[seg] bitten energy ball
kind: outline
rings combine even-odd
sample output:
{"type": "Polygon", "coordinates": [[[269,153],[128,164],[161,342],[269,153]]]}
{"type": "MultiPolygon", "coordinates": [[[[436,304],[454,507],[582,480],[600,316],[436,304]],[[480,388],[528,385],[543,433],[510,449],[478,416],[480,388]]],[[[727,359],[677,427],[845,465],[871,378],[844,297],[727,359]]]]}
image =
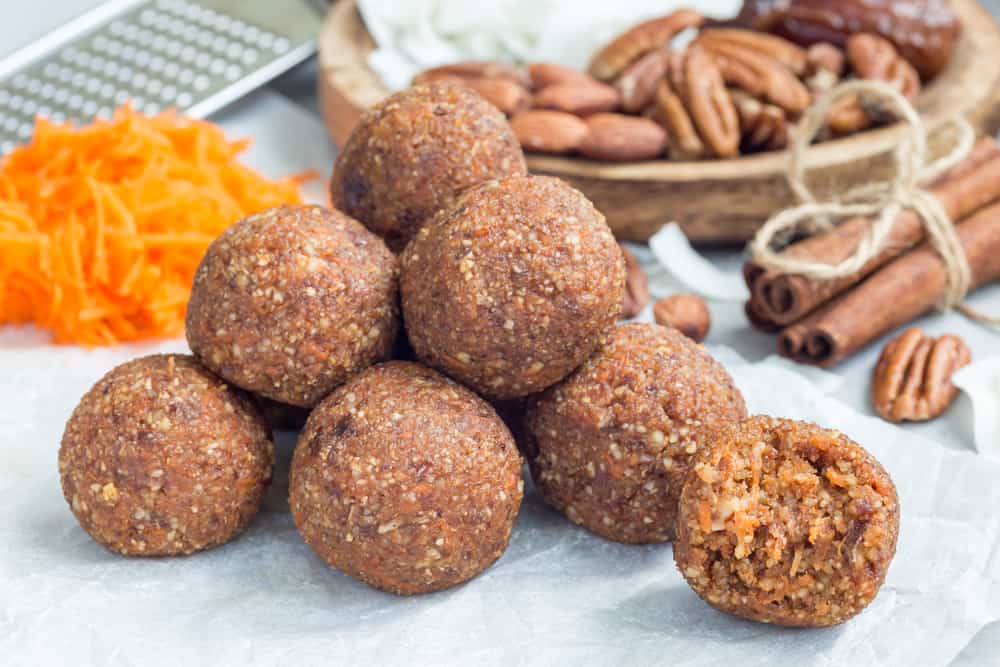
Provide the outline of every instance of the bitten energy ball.
{"type": "Polygon", "coordinates": [[[107,373],[81,400],[66,425],[59,454],[59,468],[64,495],[83,529],[106,548],[128,556],[159,556],[187,554],[225,543],[247,528],[258,511],[271,478],[274,455],[269,430],[250,397],[226,384],[187,355],[154,355],[128,362],[107,373]]]}
{"type": "Polygon", "coordinates": [[[844,622],[864,609],[877,594],[895,551],[899,525],[899,506],[894,485],[883,467],[866,451],[841,433],[804,422],[756,416],[726,428],[697,454],[681,495],[674,555],[679,570],[702,599],[720,610],[757,621],[792,626],[828,626],[844,622]]]}
{"type": "Polygon", "coordinates": [[[608,539],[626,543],[652,543],[670,540],[673,536],[677,502],[692,455],[707,443],[712,431],[746,417],[745,401],[726,370],[703,349],[675,330],[651,324],[618,325],[609,342],[574,373],[536,399],[526,418],[527,444],[534,482],[548,503],[566,514],[569,519],[608,539]]]}
{"type": "Polygon", "coordinates": [[[321,402],[313,411],[298,442],[291,467],[290,504],[295,523],[308,545],[330,565],[376,588],[400,594],[424,593],[447,588],[473,578],[497,560],[506,548],[522,497],[521,460],[510,433],[490,406],[468,390],[425,367],[409,362],[388,362],[362,372],[321,402]]]}
{"type": "Polygon", "coordinates": [[[333,204],[384,238],[391,249],[400,251],[426,220],[443,208],[449,207],[464,189],[487,180],[527,173],[522,151],[504,115],[475,92],[450,81],[417,86],[393,95],[366,113],[355,128],[335,165],[330,189],[333,204]]]}
{"type": "Polygon", "coordinates": [[[282,206],[248,217],[232,226],[210,245],[195,276],[186,319],[188,345],[203,364],[233,384],[276,401],[300,407],[311,407],[354,373],[390,356],[398,328],[397,260],[383,243],[356,221],[335,210],[314,206],[282,206]]]}
{"type": "Polygon", "coordinates": [[[493,399],[514,398],[542,390],[566,376],[602,344],[618,318],[624,296],[625,268],[622,253],[603,217],[582,194],[556,178],[532,176],[509,178],[484,184],[466,193],[452,209],[442,212],[418,233],[401,257],[401,294],[407,333],[418,358],[493,399]]]}

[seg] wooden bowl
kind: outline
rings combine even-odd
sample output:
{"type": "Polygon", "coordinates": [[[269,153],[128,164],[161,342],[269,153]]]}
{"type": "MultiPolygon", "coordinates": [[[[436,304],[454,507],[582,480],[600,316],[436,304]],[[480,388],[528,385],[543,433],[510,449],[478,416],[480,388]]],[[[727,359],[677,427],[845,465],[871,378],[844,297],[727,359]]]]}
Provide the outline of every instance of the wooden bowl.
{"type": "MultiPolygon", "coordinates": [[[[677,221],[692,240],[703,242],[739,242],[750,238],[761,223],[774,212],[794,203],[784,178],[785,153],[773,152],[731,159],[694,162],[653,161],[637,163],[606,163],[574,158],[527,155],[530,171],[563,177],[586,194],[602,210],[619,239],[645,241],[666,222],[677,221]]],[[[983,133],[994,134],[1000,127],[1000,29],[989,13],[974,0],[951,0],[951,5],[965,27],[949,66],[923,90],[917,106],[931,132],[933,148],[942,152],[952,141],[945,120],[961,112],[983,133]]],[[[319,41],[319,100],[330,135],[342,146],[363,111],[390,93],[367,64],[367,58],[375,45],[363,23],[354,0],[338,0],[325,21],[319,41]]],[[[890,165],[889,155],[903,128],[891,126],[810,147],[806,161],[814,189],[819,194],[887,176],[890,165]]]]}

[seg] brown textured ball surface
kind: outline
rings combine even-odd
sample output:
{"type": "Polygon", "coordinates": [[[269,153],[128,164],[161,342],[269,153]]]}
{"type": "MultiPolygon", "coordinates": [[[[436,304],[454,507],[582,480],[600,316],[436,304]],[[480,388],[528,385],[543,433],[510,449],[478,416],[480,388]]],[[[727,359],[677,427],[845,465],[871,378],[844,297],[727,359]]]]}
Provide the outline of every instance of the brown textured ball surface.
{"type": "Polygon", "coordinates": [[[109,549],[125,555],[156,556],[187,554],[225,543],[248,527],[259,508],[271,478],[274,454],[269,430],[250,397],[220,380],[188,355],[154,355],[130,361],[111,370],[83,397],[67,423],[59,453],[59,468],[64,495],[84,530],[109,549]]]}
{"type": "Polygon", "coordinates": [[[792,626],[827,626],[841,623],[862,611],[876,596],[895,552],[899,526],[899,507],[895,487],[884,469],[873,456],[841,433],[804,422],[756,416],[722,430],[712,442],[698,453],[681,495],[674,555],[678,568],[698,595],[720,610],[757,621],[792,626]]]}
{"type": "Polygon", "coordinates": [[[188,344],[201,362],[233,384],[276,401],[302,407],[311,407],[354,373],[389,357],[398,329],[397,260],[381,241],[356,221],[335,210],[314,206],[282,206],[248,217],[232,226],[210,245],[195,275],[186,321],[188,344]]]}
{"type": "Polygon", "coordinates": [[[393,95],[367,112],[356,126],[335,165],[330,189],[333,204],[384,238],[391,249],[400,251],[424,223],[441,209],[449,207],[463,190],[487,180],[527,173],[522,151],[504,115],[476,93],[463,86],[448,81],[417,86],[393,95]]]}
{"type": "Polygon", "coordinates": [[[466,193],[452,209],[442,212],[418,233],[401,257],[401,292],[405,323],[411,344],[419,359],[493,399],[510,399],[539,391],[562,379],[602,344],[619,316],[624,294],[625,270],[622,253],[602,215],[582,194],[554,177],[514,177],[486,183],[466,193]]]}
{"type": "Polygon", "coordinates": [[[360,373],[314,408],[296,448],[291,468],[290,505],[295,523],[308,545],[330,565],[374,587],[399,594],[423,593],[448,588],[474,577],[496,561],[505,550],[522,499],[521,460],[509,431],[489,405],[466,389],[426,367],[407,362],[386,362],[360,373]]]}
{"type": "Polygon", "coordinates": [[[610,540],[636,544],[668,541],[673,537],[677,503],[692,456],[711,436],[712,431],[746,417],[745,401],[725,369],[703,349],[676,331],[655,325],[635,323],[617,326],[608,344],[562,382],[544,392],[533,404],[526,419],[529,454],[533,479],[548,503],[566,514],[570,520],[610,540]]]}

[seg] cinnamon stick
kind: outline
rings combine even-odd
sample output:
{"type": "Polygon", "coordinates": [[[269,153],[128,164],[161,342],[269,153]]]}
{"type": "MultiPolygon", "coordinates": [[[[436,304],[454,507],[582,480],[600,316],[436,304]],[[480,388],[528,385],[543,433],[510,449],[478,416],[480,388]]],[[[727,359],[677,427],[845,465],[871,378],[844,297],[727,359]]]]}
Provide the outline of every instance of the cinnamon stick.
{"type": "MultiPolygon", "coordinates": [[[[833,280],[819,280],[800,275],[765,269],[751,261],[743,269],[758,318],[780,325],[787,325],[800,319],[834,296],[841,293],[890,260],[923,241],[925,234],[921,220],[914,212],[906,210],[897,218],[883,250],[854,274],[833,280]]],[[[977,142],[967,158],[935,182],[930,189],[939,200],[950,218],[956,220],[964,218],[986,205],[1000,198],[1000,147],[993,138],[983,138],[977,142]]],[[[851,219],[833,229],[790,246],[782,253],[789,257],[831,264],[838,263],[852,254],[872,222],[870,218],[861,217],[851,219]]]]}
{"type": "MultiPolygon", "coordinates": [[[[947,283],[947,273],[943,261],[929,243],[925,242],[917,248],[887,264],[850,291],[838,297],[804,320],[783,330],[779,336],[778,353],[803,363],[825,367],[832,366],[879,336],[933,309],[944,294],[947,283]]],[[[958,224],[956,231],[972,271],[972,289],[1000,279],[1000,204],[993,204],[958,224]]]]}

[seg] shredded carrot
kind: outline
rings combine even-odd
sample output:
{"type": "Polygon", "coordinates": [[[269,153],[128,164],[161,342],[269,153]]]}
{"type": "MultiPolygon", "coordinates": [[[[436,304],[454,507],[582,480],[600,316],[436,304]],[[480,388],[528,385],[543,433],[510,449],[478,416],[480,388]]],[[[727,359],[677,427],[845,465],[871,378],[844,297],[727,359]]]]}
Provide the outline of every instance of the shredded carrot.
{"type": "Polygon", "coordinates": [[[280,204],[301,202],[299,185],[313,176],[305,173],[273,182],[238,162],[249,141],[228,141],[219,127],[170,112],[144,117],[127,106],[116,111],[113,118],[78,128],[38,119],[31,143],[13,150],[0,164],[0,324],[32,322],[51,331],[56,342],[94,346],[139,339],[172,336],[183,332],[184,316],[194,272],[209,243],[232,223],[245,216],[280,204]]]}

